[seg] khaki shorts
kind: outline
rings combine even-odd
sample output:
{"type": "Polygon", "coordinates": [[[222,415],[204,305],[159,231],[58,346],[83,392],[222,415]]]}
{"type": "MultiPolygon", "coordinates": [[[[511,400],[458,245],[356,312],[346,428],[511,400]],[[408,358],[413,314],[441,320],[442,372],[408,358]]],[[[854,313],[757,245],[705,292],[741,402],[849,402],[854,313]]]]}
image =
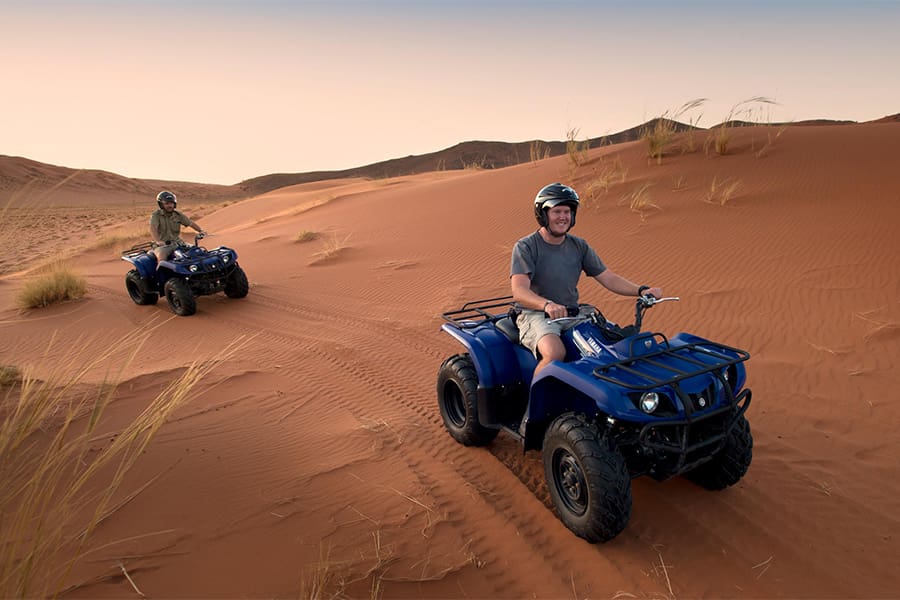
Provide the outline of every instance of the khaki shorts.
{"type": "Polygon", "coordinates": [[[180,244],[178,241],[174,241],[169,244],[161,245],[157,246],[153,251],[156,256],[158,261],[163,261],[168,259],[172,255],[174,251],[180,244]]]}
{"type": "Polygon", "coordinates": [[[543,311],[524,309],[519,315],[516,320],[520,335],[520,343],[531,351],[537,358],[537,345],[540,339],[549,334],[559,335],[563,332],[588,319],[590,314],[583,311],[579,317],[558,322],[551,322],[543,311]]]}

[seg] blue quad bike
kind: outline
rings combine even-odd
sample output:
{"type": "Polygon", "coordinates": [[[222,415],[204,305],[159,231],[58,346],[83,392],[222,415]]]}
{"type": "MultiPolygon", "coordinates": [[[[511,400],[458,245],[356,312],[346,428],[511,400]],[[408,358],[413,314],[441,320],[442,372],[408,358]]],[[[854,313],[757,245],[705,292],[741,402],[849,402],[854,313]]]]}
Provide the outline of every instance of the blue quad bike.
{"type": "Polygon", "coordinates": [[[750,353],[683,332],[668,338],[661,333],[640,332],[644,312],[659,303],[679,299],[644,296],[636,301],[635,324],[622,327],[608,321],[590,305],[569,308],[569,315],[588,316],[561,335],[568,354],[564,361],[553,361],[534,378],[535,356],[519,343],[519,332],[515,322],[516,310],[509,296],[475,301],[443,314],[443,329],[468,350],[444,360],[437,375],[437,397],[444,425],[452,437],[466,446],[487,446],[503,429],[521,442],[526,450],[541,450],[546,484],[560,520],[575,534],[593,543],[611,540],[627,526],[632,510],[631,479],[645,474],[659,481],[680,475],[709,490],[721,490],[738,482],[746,474],[752,459],[752,435],[745,414],[751,399],[744,363],[750,353]]]}
{"type": "Polygon", "coordinates": [[[176,315],[183,316],[193,315],[196,311],[196,297],[223,291],[229,298],[243,298],[249,293],[249,283],[245,273],[238,263],[237,254],[233,249],[221,246],[213,249],[206,249],[198,244],[205,234],[196,234],[193,245],[179,245],[168,261],[162,261],[157,268],[157,259],[153,251],[153,242],[142,243],[122,252],[122,259],[133,264],[134,268],[127,273],[125,280],[126,288],[131,299],[138,305],[155,305],[160,296],[165,296],[169,306],[176,315]]]}

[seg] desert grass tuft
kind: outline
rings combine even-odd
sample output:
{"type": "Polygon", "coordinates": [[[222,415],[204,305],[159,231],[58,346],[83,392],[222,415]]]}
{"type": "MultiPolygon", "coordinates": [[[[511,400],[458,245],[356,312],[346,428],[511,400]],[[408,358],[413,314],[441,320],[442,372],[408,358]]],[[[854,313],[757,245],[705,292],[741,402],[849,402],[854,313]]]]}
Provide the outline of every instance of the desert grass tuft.
{"type": "Polygon", "coordinates": [[[710,148],[713,148],[716,154],[721,156],[727,154],[732,137],[731,129],[735,126],[735,122],[739,117],[744,118],[753,119],[755,109],[762,105],[766,105],[777,104],[772,99],[760,96],[756,96],[739,102],[732,106],[723,122],[713,129],[710,133],[705,143],[705,151],[708,156],[710,148]]]}
{"type": "Polygon", "coordinates": [[[575,170],[587,161],[588,152],[590,148],[590,139],[578,141],[579,128],[569,128],[566,133],[566,150],[571,172],[575,170]]]}
{"type": "Polygon", "coordinates": [[[345,586],[335,569],[336,563],[332,562],[330,557],[331,551],[330,545],[326,550],[320,542],[319,551],[319,559],[311,568],[307,568],[301,577],[300,599],[317,600],[340,597],[343,593],[345,586]]]}
{"type": "Polygon", "coordinates": [[[762,158],[768,154],[768,153],[787,128],[789,124],[782,124],[773,135],[773,129],[771,126],[767,126],[767,140],[755,153],[756,158],[762,158]]]}
{"type": "Polygon", "coordinates": [[[617,156],[612,162],[601,160],[599,166],[593,169],[593,176],[585,188],[585,196],[589,205],[598,200],[600,195],[608,193],[610,188],[613,184],[622,183],[626,181],[628,171],[627,167],[623,164],[621,158],[617,156]]]}
{"type": "Polygon", "coordinates": [[[647,181],[635,188],[629,193],[624,196],[619,204],[628,204],[629,208],[640,215],[642,221],[646,219],[646,214],[652,209],[661,210],[660,207],[651,200],[648,191],[654,183],[647,181]]]}
{"type": "Polygon", "coordinates": [[[720,182],[717,175],[711,183],[704,200],[705,202],[724,205],[730,201],[735,195],[737,191],[742,184],[741,180],[725,179],[720,182]]]}
{"type": "Polygon", "coordinates": [[[0,365],[0,387],[5,386],[9,386],[21,381],[21,371],[16,366],[10,365],[0,365]]]}
{"type": "Polygon", "coordinates": [[[319,233],[314,231],[307,230],[303,230],[296,235],[294,239],[295,242],[302,243],[312,241],[319,237],[319,233]]]}
{"type": "Polygon", "coordinates": [[[0,597],[49,597],[60,593],[74,565],[85,555],[96,526],[124,504],[112,502],[124,479],[164,423],[193,396],[193,390],[212,370],[238,352],[244,343],[240,338],[208,361],[192,363],[131,422],[117,432],[101,431],[104,412],[116,395],[118,381],[138,357],[151,330],[144,327],[111,344],[88,339],[72,345],[64,359],[51,358],[54,342],[50,343],[42,364],[24,369],[21,385],[5,394],[0,412],[0,493],[0,510],[3,526],[0,530],[0,597]],[[89,376],[103,375],[101,383],[90,383],[89,376]]]}
{"type": "MultiPolygon", "coordinates": [[[[647,156],[652,159],[656,159],[657,164],[661,164],[662,158],[670,148],[675,134],[679,119],[700,106],[707,101],[704,97],[686,102],[673,112],[667,111],[655,119],[652,125],[642,129],[639,136],[647,142],[647,156]]],[[[690,120],[691,128],[699,121],[699,118],[690,120]]],[[[693,146],[692,137],[689,145],[693,146]]]]}
{"type": "Polygon", "coordinates": [[[20,309],[41,308],[61,302],[78,299],[85,295],[87,287],[86,280],[65,264],[57,262],[51,264],[40,271],[36,277],[28,281],[19,292],[16,299],[18,305],[20,309]]]}
{"type": "Polygon", "coordinates": [[[326,261],[335,257],[349,247],[348,244],[350,238],[352,234],[349,234],[342,238],[335,233],[334,235],[323,243],[322,248],[313,255],[316,259],[315,262],[319,262],[326,261]]]}
{"type": "Polygon", "coordinates": [[[482,155],[479,159],[479,157],[469,160],[461,159],[462,168],[465,170],[470,170],[479,171],[488,168],[486,156],[482,155]]]}
{"type": "Polygon", "coordinates": [[[550,157],[550,147],[544,142],[540,140],[534,140],[529,143],[529,150],[530,162],[533,163],[550,157]]]}

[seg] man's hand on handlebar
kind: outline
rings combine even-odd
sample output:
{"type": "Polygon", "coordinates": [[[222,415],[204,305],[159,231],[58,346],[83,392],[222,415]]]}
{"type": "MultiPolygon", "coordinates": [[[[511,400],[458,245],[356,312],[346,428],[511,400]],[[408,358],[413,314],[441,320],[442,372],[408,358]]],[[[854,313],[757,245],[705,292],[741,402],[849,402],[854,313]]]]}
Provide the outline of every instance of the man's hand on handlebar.
{"type": "Polygon", "coordinates": [[[580,312],[579,308],[576,306],[566,306],[552,302],[549,302],[545,307],[544,312],[548,319],[553,320],[572,318],[579,316],[580,312]]]}

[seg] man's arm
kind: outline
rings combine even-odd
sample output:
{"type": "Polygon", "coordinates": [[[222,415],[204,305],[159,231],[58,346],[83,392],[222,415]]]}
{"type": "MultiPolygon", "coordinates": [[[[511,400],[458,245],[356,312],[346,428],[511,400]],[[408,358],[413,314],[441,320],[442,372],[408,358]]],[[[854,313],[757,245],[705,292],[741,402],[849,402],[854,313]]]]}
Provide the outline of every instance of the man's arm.
{"type": "Polygon", "coordinates": [[[651,295],[656,298],[660,298],[664,295],[660,287],[646,287],[641,293],[639,284],[635,284],[607,268],[607,269],[594,277],[599,283],[612,292],[625,296],[651,295]]]}
{"type": "Polygon", "coordinates": [[[159,234],[158,220],[155,219],[155,215],[151,216],[149,228],[150,235],[152,240],[157,244],[164,245],[164,240],[162,240],[159,234]]]}
{"type": "Polygon", "coordinates": [[[531,290],[531,281],[527,274],[515,274],[510,276],[511,282],[512,294],[515,301],[523,307],[535,310],[542,310],[548,314],[550,318],[561,318],[567,316],[567,310],[565,306],[556,303],[537,294],[531,290]]]}
{"type": "Polygon", "coordinates": [[[182,224],[193,229],[199,233],[205,233],[201,226],[183,213],[179,213],[182,219],[182,224]]]}

